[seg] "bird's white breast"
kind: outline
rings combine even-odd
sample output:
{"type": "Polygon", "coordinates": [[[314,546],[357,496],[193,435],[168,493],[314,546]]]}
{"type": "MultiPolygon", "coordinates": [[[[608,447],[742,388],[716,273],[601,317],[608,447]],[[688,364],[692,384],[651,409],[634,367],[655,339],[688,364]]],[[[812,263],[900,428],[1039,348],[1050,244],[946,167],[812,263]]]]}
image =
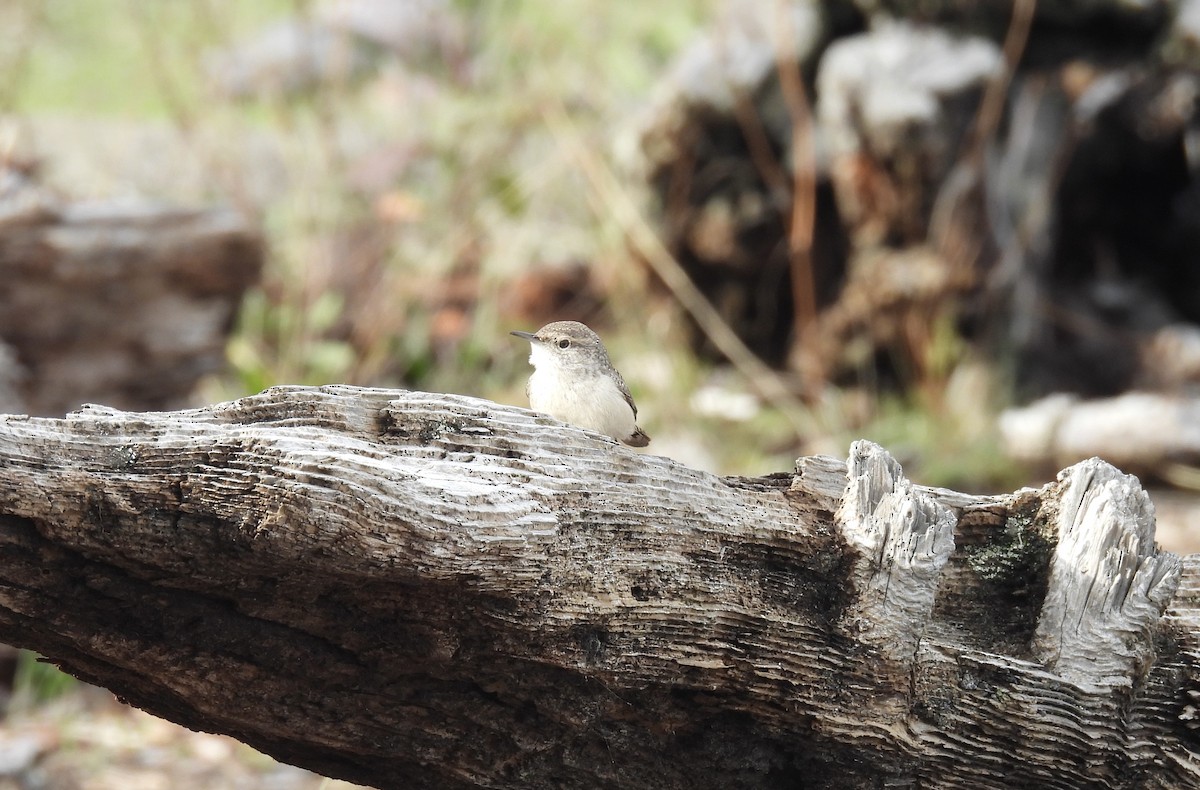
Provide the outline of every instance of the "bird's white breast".
{"type": "Polygon", "coordinates": [[[549,350],[535,344],[531,348],[530,362],[535,369],[529,380],[529,399],[532,408],[562,421],[603,433],[615,439],[622,440],[632,436],[636,429],[634,414],[614,380],[607,375],[582,368],[563,366],[549,350]]]}

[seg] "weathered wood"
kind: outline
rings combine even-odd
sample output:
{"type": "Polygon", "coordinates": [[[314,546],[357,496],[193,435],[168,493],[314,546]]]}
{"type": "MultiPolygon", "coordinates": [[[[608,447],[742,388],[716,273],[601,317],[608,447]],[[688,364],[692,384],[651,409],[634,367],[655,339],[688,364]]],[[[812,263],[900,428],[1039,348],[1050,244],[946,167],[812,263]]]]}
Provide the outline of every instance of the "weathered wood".
{"type": "Polygon", "coordinates": [[[1131,392],[1112,398],[1085,400],[1069,394],[1052,395],[1024,407],[1009,409],[1000,418],[999,425],[1007,453],[1022,463],[1052,468],[1093,456],[1101,456],[1125,469],[1167,477],[1172,466],[1200,462],[1200,398],[1186,393],[1131,392]]]}
{"type": "Polygon", "coordinates": [[[15,352],[4,343],[0,341],[0,413],[26,413],[23,400],[19,393],[19,386],[25,376],[24,370],[17,360],[15,352]]]}
{"type": "Polygon", "coordinates": [[[149,204],[87,203],[57,204],[33,183],[9,194],[0,189],[0,342],[10,346],[24,374],[16,383],[17,399],[7,399],[34,414],[60,415],[90,400],[136,409],[186,406],[199,379],[224,367],[225,344],[243,293],[259,279],[263,255],[260,236],[239,213],[229,209],[181,209],[149,204]]]}
{"type": "MultiPolygon", "coordinates": [[[[733,331],[766,362],[793,370],[813,395],[824,381],[940,386],[946,372],[939,362],[949,329],[985,356],[1012,358],[1019,392],[1029,397],[1063,391],[1107,397],[1163,378],[1141,349],[1146,336],[1176,326],[1200,326],[1200,246],[1197,169],[1187,142],[1200,121],[1195,95],[1200,54],[1200,5],[1173,0],[999,3],[956,0],[799,0],[769,3],[730,0],[673,63],[639,122],[640,160],[664,244],[733,331]]],[[[692,345],[704,354],[726,353],[697,332],[692,345]]]]}
{"type": "Polygon", "coordinates": [[[465,397],[342,387],[291,387],[196,411],[134,415],[92,406],[63,420],[0,417],[0,639],[36,649],[84,679],[107,686],[134,704],[191,727],[226,732],[289,763],[380,787],[754,787],[1113,788],[1193,786],[1200,778],[1200,741],[1192,729],[1200,632],[1200,562],[1155,551],[1150,512],[1136,481],[1095,460],[1077,465],[1045,489],[978,498],[912,485],[882,448],[858,442],[847,464],[827,458],[800,459],[795,473],[755,479],[718,478],[519,409],[465,397]]]}

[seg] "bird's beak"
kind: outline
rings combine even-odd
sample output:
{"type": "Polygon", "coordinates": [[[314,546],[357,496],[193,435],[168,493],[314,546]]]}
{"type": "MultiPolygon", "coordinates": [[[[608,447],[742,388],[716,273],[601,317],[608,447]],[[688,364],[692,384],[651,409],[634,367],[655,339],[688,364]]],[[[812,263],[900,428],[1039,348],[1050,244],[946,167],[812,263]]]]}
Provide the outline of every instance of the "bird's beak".
{"type": "Polygon", "coordinates": [[[529,341],[533,342],[538,340],[536,334],[528,332],[520,331],[511,331],[510,334],[529,341]]]}

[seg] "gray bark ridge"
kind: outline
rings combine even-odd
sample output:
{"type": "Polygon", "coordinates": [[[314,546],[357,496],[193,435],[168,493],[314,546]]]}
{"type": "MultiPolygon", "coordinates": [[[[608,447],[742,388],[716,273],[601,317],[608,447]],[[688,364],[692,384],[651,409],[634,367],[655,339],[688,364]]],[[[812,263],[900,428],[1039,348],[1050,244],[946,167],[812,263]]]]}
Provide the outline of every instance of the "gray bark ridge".
{"type": "Polygon", "coordinates": [[[195,729],[228,733],[289,763],[377,787],[754,787],[1093,788],[1188,787],[1200,784],[1200,738],[1194,728],[1200,696],[1200,562],[1157,551],[1152,511],[1136,480],[1095,459],[1075,465],[1045,488],[983,498],[912,484],[882,447],[858,441],[846,461],[800,458],[794,472],[750,479],[716,477],[521,409],[461,396],[335,386],[274,388],[254,396],[193,411],[131,414],[93,406],[59,420],[0,415],[0,640],[35,649],[78,677],[106,686],[131,703],[195,729]]]}

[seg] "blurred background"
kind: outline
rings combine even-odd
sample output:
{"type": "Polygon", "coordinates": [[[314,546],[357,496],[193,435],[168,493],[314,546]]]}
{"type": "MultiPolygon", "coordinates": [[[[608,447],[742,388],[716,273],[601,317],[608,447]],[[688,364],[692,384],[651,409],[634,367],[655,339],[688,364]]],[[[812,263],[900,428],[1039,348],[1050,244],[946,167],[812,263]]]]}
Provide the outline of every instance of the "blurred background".
{"type": "MultiPolygon", "coordinates": [[[[1096,454],[1143,479],[1159,511],[1159,542],[1174,552],[1200,551],[1200,115],[1200,1],[991,2],[987,0],[689,0],[648,4],[596,0],[4,0],[0,19],[0,411],[57,416],[90,401],[129,410],[175,409],[237,398],[276,384],[346,383],[466,394],[523,406],[529,347],[507,333],[562,319],[584,320],[601,334],[636,398],[654,453],[725,475],[787,472],[800,454],[846,455],[851,440],[867,437],[889,448],[915,482],[986,494],[1046,483],[1064,466],[1096,454]]],[[[11,688],[0,744],[0,788],[312,787],[341,785],[283,766],[225,738],[191,733],[119,706],[103,691],[79,687],[27,653],[13,652],[0,672],[11,688]]]]}

